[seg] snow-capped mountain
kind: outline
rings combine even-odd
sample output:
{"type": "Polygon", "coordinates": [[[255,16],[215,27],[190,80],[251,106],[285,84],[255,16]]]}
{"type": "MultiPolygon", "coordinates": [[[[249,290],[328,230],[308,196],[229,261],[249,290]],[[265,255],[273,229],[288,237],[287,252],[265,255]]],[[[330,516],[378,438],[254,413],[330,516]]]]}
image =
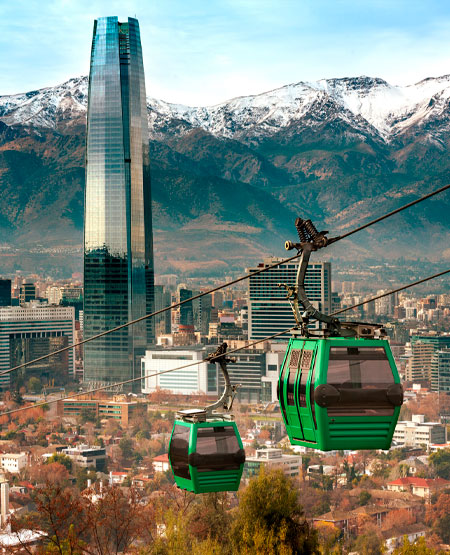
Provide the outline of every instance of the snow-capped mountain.
{"type": "MultiPolygon", "coordinates": [[[[445,117],[449,107],[450,89],[450,76],[426,79],[409,86],[394,86],[381,79],[362,76],[354,78],[328,79],[315,82],[300,82],[256,95],[235,98],[213,106],[203,107],[190,107],[148,97],[150,137],[157,139],[165,136],[170,127],[170,134],[182,134],[193,128],[200,128],[216,136],[242,140],[272,136],[281,129],[302,121],[308,127],[328,119],[340,119],[358,130],[387,142],[413,128],[420,127],[437,118],[445,117]]],[[[88,85],[86,77],[78,77],[57,86],[10,96],[0,96],[0,120],[9,125],[21,125],[56,129],[62,124],[74,123],[85,117],[88,85]]]]}
{"type": "MultiPolygon", "coordinates": [[[[381,79],[365,77],[333,79],[293,84],[257,95],[236,98],[210,107],[189,107],[148,97],[148,108],[155,249],[164,271],[205,271],[213,273],[230,264],[239,269],[267,254],[280,253],[285,240],[292,236],[292,223],[297,216],[311,217],[318,226],[337,234],[356,226],[449,182],[450,176],[450,75],[400,87],[391,85],[381,79]]],[[[86,113],[88,86],[87,77],[78,77],[58,86],[0,98],[0,238],[21,248],[62,248],[68,245],[79,247],[82,243],[86,113]]],[[[401,256],[412,258],[423,252],[437,260],[450,259],[450,250],[446,248],[450,240],[450,191],[390,219],[377,228],[357,235],[352,248],[342,247],[338,256],[350,259],[357,257],[382,258],[401,256]]],[[[66,265],[79,272],[80,261],[54,258],[47,264],[66,265]]],[[[2,258],[2,264],[10,263],[10,271],[23,267],[23,257],[2,258]]]]}
{"type": "Polygon", "coordinates": [[[85,118],[87,104],[88,82],[87,77],[74,78],[56,87],[49,87],[21,94],[0,96],[0,120],[10,126],[17,125],[55,129],[61,121],[66,125],[72,120],[77,121],[80,117],[85,118]]]}

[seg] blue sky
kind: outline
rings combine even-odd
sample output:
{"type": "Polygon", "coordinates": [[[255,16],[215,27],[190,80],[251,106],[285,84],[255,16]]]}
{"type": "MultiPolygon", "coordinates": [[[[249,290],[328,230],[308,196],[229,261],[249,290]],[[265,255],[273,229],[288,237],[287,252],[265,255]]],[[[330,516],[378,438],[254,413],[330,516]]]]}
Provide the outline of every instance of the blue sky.
{"type": "Polygon", "coordinates": [[[1,33],[0,40],[0,95],[18,93],[58,84],[69,78],[88,73],[93,20],[99,16],[116,15],[122,20],[135,15],[140,21],[148,95],[174,102],[193,105],[213,104],[239,95],[254,94],[294,82],[346,76],[367,75],[381,77],[394,84],[409,84],[426,77],[450,74],[450,3],[445,0],[272,0],[109,0],[0,0],[1,33]]]}

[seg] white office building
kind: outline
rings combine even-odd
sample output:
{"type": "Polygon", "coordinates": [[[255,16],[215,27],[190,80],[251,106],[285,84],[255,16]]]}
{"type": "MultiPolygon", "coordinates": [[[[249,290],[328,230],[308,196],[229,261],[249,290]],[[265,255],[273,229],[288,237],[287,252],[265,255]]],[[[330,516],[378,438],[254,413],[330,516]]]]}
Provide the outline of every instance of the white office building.
{"type": "Polygon", "coordinates": [[[285,355],[287,344],[283,343],[277,344],[273,342],[271,351],[266,353],[265,358],[266,362],[265,369],[265,375],[262,376],[261,381],[261,401],[264,403],[268,403],[277,402],[277,387],[280,371],[285,355]]]}
{"type": "Polygon", "coordinates": [[[147,394],[159,389],[169,390],[174,393],[187,395],[201,392],[210,395],[216,395],[218,391],[218,371],[215,363],[203,362],[192,364],[206,358],[218,346],[205,347],[200,345],[187,348],[185,347],[156,348],[152,350],[147,350],[145,356],[141,360],[142,393],[147,394]],[[161,374],[158,373],[186,366],[175,371],[161,374]]]}
{"type": "Polygon", "coordinates": [[[407,446],[418,447],[425,446],[429,450],[431,444],[445,444],[447,439],[446,432],[446,427],[438,422],[425,422],[424,415],[412,415],[412,421],[399,421],[394,431],[393,439],[397,444],[401,444],[407,446]]]}
{"type": "Polygon", "coordinates": [[[302,464],[302,456],[288,455],[283,454],[281,449],[275,448],[269,448],[267,449],[257,449],[254,457],[246,457],[246,460],[244,470],[246,477],[251,477],[258,474],[262,465],[266,468],[280,468],[287,476],[295,477],[299,476],[302,464]]]}

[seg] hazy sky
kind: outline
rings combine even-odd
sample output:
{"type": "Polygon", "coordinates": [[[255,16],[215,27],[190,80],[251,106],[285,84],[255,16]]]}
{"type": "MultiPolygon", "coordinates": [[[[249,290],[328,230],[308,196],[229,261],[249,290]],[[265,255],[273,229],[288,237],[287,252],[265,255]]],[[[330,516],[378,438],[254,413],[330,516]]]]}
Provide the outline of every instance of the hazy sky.
{"type": "Polygon", "coordinates": [[[450,2],[445,0],[122,0],[0,0],[0,95],[18,93],[58,84],[71,77],[88,74],[93,20],[99,16],[118,15],[120,21],[135,15],[140,23],[148,95],[174,102],[193,105],[214,104],[235,96],[258,93],[290,83],[325,78],[362,75],[379,76],[394,84],[409,84],[426,77],[450,74],[450,2]]]}

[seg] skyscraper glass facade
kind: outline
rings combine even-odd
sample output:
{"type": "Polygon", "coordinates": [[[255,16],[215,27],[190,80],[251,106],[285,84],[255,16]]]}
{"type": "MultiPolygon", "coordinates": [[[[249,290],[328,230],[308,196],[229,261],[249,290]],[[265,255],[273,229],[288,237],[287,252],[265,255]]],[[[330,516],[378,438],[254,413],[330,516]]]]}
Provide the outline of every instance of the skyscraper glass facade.
{"type": "MultiPolygon", "coordinates": [[[[106,17],[95,20],[90,65],[87,129],[84,252],[84,336],[87,338],[153,311],[154,283],[148,131],[145,84],[139,26],[138,21],[130,17],[126,23],[120,23],[117,17],[106,17]]],[[[154,337],[152,318],[86,344],[84,352],[85,381],[94,384],[105,384],[129,379],[140,375],[139,356],[144,354],[145,348],[154,337]]]]}

